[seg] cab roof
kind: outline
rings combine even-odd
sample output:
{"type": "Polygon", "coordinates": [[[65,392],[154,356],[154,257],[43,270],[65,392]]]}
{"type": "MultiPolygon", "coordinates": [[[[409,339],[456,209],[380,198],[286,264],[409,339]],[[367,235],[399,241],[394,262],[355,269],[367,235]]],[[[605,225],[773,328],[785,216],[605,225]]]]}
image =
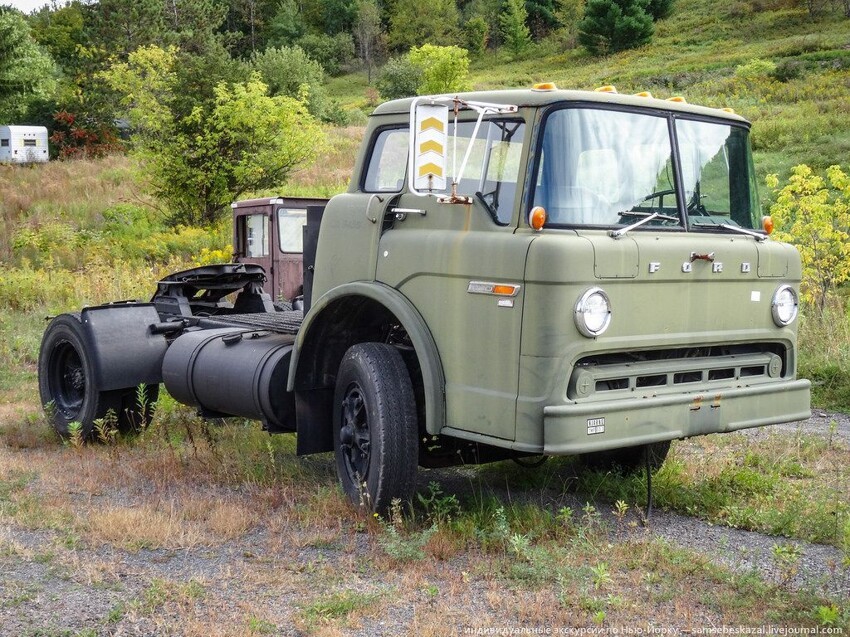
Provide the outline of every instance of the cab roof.
{"type": "MultiPolygon", "coordinates": [[[[437,97],[456,97],[465,100],[503,104],[513,104],[519,107],[539,107],[557,103],[586,102],[685,113],[729,120],[741,123],[749,123],[743,117],[721,109],[680,102],[635,95],[596,91],[549,89],[513,89],[505,90],[481,91],[442,95],[437,97]]],[[[372,113],[376,116],[394,114],[409,113],[411,103],[414,98],[405,98],[387,102],[377,107],[372,113]]]]}

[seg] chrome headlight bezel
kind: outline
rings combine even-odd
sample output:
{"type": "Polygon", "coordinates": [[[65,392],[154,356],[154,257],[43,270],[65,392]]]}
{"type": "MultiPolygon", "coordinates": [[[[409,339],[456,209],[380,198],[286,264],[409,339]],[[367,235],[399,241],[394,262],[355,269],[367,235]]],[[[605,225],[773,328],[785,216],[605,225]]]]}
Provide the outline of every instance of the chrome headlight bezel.
{"type": "Polygon", "coordinates": [[[776,288],[771,301],[771,312],[774,323],[779,327],[785,327],[793,323],[798,314],[799,304],[798,296],[793,287],[787,284],[783,284],[776,288]]]}
{"type": "Polygon", "coordinates": [[[592,287],[587,290],[578,298],[574,310],[574,320],[577,328],[581,334],[589,338],[596,338],[605,332],[610,324],[612,316],[612,310],[610,300],[605,291],[598,287],[592,287]],[[604,312],[593,312],[593,304],[601,300],[605,310],[604,312]],[[592,314],[604,314],[601,320],[601,324],[597,319],[588,324],[588,316],[592,314]]]}

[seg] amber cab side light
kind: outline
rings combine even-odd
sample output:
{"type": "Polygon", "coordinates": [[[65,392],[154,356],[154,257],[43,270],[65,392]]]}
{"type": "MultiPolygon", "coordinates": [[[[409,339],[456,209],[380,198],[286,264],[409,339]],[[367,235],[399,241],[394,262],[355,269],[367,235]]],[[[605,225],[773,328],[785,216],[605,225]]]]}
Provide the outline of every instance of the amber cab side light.
{"type": "Polygon", "coordinates": [[[611,93],[619,93],[614,85],[605,85],[596,88],[594,92],[611,93]]]}
{"type": "Polygon", "coordinates": [[[536,206],[531,209],[529,216],[529,222],[531,227],[536,231],[540,231],[546,223],[547,218],[547,214],[545,210],[542,206],[536,206]]]}
{"type": "Polygon", "coordinates": [[[537,83],[533,85],[533,90],[542,91],[546,91],[555,90],[558,88],[554,82],[540,82],[542,83],[537,83]]]}
{"type": "Polygon", "coordinates": [[[773,232],[774,228],[774,223],[771,216],[767,215],[762,217],[762,226],[764,231],[769,235],[773,232]]]}

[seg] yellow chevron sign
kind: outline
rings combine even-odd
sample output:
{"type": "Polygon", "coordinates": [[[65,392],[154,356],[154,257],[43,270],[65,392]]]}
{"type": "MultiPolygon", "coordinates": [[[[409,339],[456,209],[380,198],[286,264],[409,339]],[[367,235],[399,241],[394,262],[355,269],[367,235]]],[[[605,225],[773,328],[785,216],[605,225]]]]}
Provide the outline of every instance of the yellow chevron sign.
{"type": "Polygon", "coordinates": [[[435,140],[429,140],[421,143],[419,147],[421,153],[431,151],[442,155],[444,150],[442,144],[435,140]]]}
{"type": "Polygon", "coordinates": [[[440,191],[446,189],[446,168],[447,164],[446,149],[446,133],[448,125],[448,107],[443,105],[419,104],[415,110],[415,125],[416,137],[414,141],[414,186],[417,191],[440,191]]]}
{"type": "Polygon", "coordinates": [[[420,125],[420,133],[430,128],[434,129],[440,132],[445,132],[445,123],[439,119],[435,117],[429,117],[422,121],[420,125]]]}
{"type": "Polygon", "coordinates": [[[422,165],[419,167],[418,176],[421,177],[426,176],[430,174],[439,177],[443,177],[443,168],[432,162],[422,165]]]}

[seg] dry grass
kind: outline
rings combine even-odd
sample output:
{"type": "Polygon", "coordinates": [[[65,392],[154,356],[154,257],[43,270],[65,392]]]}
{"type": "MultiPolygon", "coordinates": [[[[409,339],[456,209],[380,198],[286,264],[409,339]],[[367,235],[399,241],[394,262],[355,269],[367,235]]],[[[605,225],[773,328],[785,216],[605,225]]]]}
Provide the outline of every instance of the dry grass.
{"type": "MultiPolygon", "coordinates": [[[[534,510],[518,507],[509,533],[529,535],[529,546],[521,551],[497,544],[482,545],[485,515],[462,509],[454,522],[442,524],[426,545],[423,559],[389,560],[381,542],[385,530],[373,518],[356,513],[336,488],[329,459],[295,459],[290,437],[269,437],[236,421],[203,435],[200,423],[183,410],[166,411],[142,439],[108,447],[69,448],[13,428],[10,447],[8,420],[0,444],[0,520],[10,531],[0,535],[0,558],[35,563],[43,553],[54,553],[52,569],[93,592],[123,586],[124,611],[104,624],[118,630],[126,623],[156,634],[248,636],[279,633],[293,627],[316,636],[369,632],[380,626],[426,635],[463,634],[465,628],[540,626],[674,626],[685,628],[708,625],[769,623],[811,624],[821,598],[768,584],[756,575],[728,573],[704,556],[672,547],[623,521],[614,528],[577,518],[569,528],[534,519],[534,510]],[[49,530],[46,547],[36,548],[19,540],[23,527],[49,530]],[[169,565],[176,554],[189,571],[169,565]]],[[[710,440],[705,444],[686,444],[695,471],[712,475],[712,463],[730,450],[710,440]]],[[[420,511],[417,522],[400,531],[404,542],[430,523],[420,511]]],[[[766,441],[765,459],[785,458],[779,442],[766,441]]],[[[21,588],[16,599],[29,595],[21,588]]]]}
{"type": "Polygon", "coordinates": [[[3,230],[0,234],[0,262],[11,258],[10,241],[22,220],[34,225],[59,218],[74,219],[85,225],[95,221],[100,214],[111,205],[134,196],[134,163],[128,158],[120,154],[100,159],[67,161],[56,161],[28,166],[0,165],[0,215],[3,221],[3,230]]]}

